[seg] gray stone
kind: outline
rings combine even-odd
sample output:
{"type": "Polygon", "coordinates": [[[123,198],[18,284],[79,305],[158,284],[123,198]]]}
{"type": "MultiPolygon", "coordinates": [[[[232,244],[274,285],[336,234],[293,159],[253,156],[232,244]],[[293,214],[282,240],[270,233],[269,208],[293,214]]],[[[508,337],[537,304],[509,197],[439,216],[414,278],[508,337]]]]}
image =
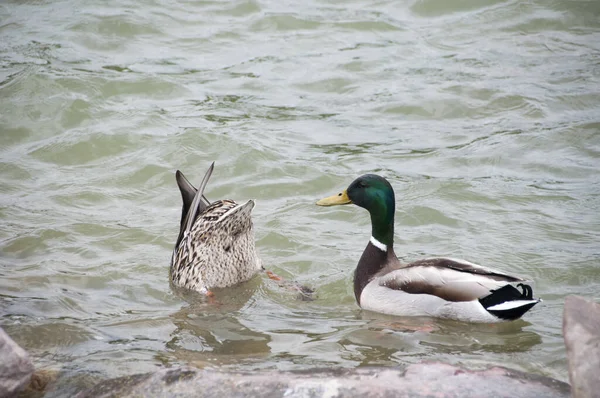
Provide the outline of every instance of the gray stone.
{"type": "Polygon", "coordinates": [[[293,397],[455,397],[512,397],[528,398],[549,397],[570,397],[569,384],[545,377],[499,367],[494,367],[483,370],[470,370],[442,363],[422,363],[409,366],[404,370],[391,368],[328,369],[317,369],[293,372],[261,371],[249,373],[183,368],[166,369],[150,374],[137,375],[101,382],[90,390],[79,394],[77,398],[96,397],[293,397]]]}
{"type": "Polygon", "coordinates": [[[34,371],[34,367],[27,353],[19,346],[0,328],[0,397],[11,397],[23,389],[28,385],[34,371]]]}
{"type": "Polygon", "coordinates": [[[574,398],[595,397],[600,396],[600,305],[590,300],[577,296],[568,296],[565,301],[563,321],[563,334],[567,350],[567,356],[569,367],[569,375],[574,398]]]}

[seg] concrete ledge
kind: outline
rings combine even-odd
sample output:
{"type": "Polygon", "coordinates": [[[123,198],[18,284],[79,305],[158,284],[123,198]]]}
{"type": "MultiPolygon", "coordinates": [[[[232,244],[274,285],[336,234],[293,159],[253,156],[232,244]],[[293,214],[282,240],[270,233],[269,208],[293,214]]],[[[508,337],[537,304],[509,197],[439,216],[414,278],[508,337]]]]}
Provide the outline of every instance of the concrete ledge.
{"type": "Polygon", "coordinates": [[[79,394],[77,398],[96,397],[271,397],[437,397],[518,397],[522,398],[555,397],[570,397],[570,388],[568,384],[549,378],[499,367],[494,367],[483,370],[470,370],[451,365],[436,362],[412,365],[403,370],[392,368],[339,369],[335,370],[318,369],[294,372],[260,371],[253,373],[221,372],[214,370],[202,370],[191,368],[166,369],[150,374],[136,375],[102,382],[90,390],[79,394]]]}

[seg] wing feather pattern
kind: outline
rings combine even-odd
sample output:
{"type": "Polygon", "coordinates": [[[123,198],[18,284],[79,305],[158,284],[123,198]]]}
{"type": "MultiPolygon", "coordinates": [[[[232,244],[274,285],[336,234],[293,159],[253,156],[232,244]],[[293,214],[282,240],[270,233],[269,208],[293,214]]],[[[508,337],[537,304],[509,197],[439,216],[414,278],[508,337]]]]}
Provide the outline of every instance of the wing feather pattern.
{"type": "Polygon", "coordinates": [[[417,261],[383,275],[379,279],[379,284],[393,290],[399,290],[412,294],[431,294],[451,302],[459,302],[476,300],[489,295],[491,291],[498,289],[509,283],[523,281],[523,279],[508,275],[501,272],[480,266],[466,261],[446,258],[436,258],[417,261]]]}

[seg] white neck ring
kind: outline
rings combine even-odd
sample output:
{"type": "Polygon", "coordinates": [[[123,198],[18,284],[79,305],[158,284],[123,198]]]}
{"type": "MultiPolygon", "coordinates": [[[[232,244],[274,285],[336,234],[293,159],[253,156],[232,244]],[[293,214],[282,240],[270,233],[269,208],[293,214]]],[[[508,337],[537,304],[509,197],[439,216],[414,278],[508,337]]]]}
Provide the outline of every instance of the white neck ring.
{"type": "Polygon", "coordinates": [[[387,252],[387,245],[382,243],[372,236],[370,239],[371,244],[372,244],[376,247],[382,251],[387,252]]]}

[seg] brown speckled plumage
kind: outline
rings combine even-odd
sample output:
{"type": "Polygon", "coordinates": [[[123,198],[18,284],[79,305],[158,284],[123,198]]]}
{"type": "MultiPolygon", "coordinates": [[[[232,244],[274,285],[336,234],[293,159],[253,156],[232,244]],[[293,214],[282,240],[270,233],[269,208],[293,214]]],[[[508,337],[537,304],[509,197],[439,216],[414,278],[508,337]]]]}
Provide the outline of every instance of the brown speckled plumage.
{"type": "MultiPolygon", "coordinates": [[[[231,286],[248,280],[261,270],[261,262],[256,251],[251,213],[255,202],[251,200],[241,205],[231,200],[219,200],[209,205],[202,192],[194,192],[195,196],[204,200],[198,202],[197,213],[191,221],[191,226],[186,225],[185,219],[191,208],[185,208],[193,202],[189,197],[191,191],[196,189],[178,172],[178,181],[184,202],[180,238],[173,251],[170,270],[171,282],[176,286],[196,290],[204,293],[211,289],[231,286]]],[[[212,165],[205,178],[204,185],[212,170],[212,165]]]]}

